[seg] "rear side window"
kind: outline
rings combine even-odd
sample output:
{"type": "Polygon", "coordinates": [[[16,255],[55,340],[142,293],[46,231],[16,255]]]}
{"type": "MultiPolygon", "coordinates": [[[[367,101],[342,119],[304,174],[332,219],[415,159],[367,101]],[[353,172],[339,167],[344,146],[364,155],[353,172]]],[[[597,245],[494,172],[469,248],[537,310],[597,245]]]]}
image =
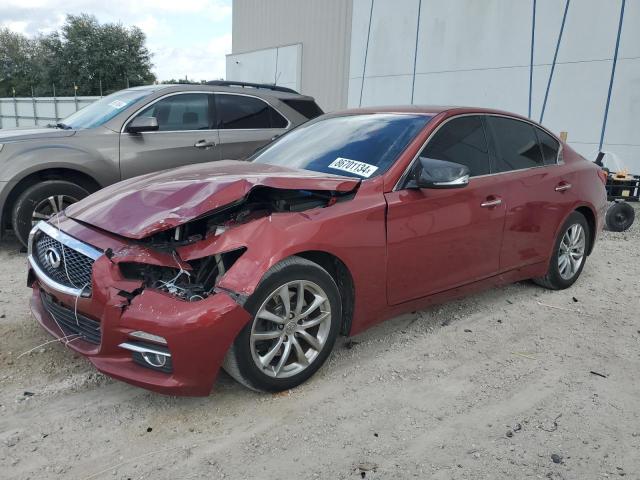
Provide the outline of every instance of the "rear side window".
{"type": "Polygon", "coordinates": [[[535,130],[539,140],[542,152],[545,165],[552,165],[557,163],[558,154],[559,150],[559,142],[553,137],[547,133],[540,129],[536,128],[535,130]]]}
{"type": "Polygon", "coordinates": [[[158,123],[159,131],[202,130],[210,129],[209,105],[208,102],[209,95],[200,93],[171,95],[156,102],[139,113],[138,116],[149,117],[155,117],[158,123]]]}
{"type": "Polygon", "coordinates": [[[496,165],[493,169],[494,173],[530,168],[544,165],[542,155],[535,132],[534,127],[530,124],[522,121],[501,117],[491,116],[487,116],[487,122],[493,134],[496,146],[496,165]]]}
{"type": "Polygon", "coordinates": [[[288,121],[272,107],[262,100],[255,97],[229,94],[216,94],[216,107],[218,122],[218,128],[223,129],[255,129],[286,128],[288,121]]]}
{"type": "Polygon", "coordinates": [[[324,113],[320,107],[311,99],[284,99],[280,101],[282,101],[287,105],[295,110],[302,115],[308,119],[312,119],[318,117],[324,113]]]}
{"type": "Polygon", "coordinates": [[[482,121],[479,116],[466,116],[453,119],[444,124],[436,133],[419,155],[422,157],[453,162],[467,166],[470,171],[470,176],[475,176],[488,174],[490,170],[488,147],[482,121]]]}

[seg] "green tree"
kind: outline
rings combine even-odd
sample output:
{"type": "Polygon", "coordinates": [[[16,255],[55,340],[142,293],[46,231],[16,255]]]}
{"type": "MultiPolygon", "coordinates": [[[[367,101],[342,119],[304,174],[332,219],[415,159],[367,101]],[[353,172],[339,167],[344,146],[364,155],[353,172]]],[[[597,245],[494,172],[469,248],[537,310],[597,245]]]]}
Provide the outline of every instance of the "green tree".
{"type": "Polygon", "coordinates": [[[38,41],[29,39],[23,35],[15,33],[5,28],[0,30],[0,96],[12,96],[14,88],[16,95],[22,96],[31,95],[31,88],[39,84],[44,80],[45,74],[43,63],[44,52],[38,41]]]}
{"type": "Polygon", "coordinates": [[[151,70],[151,56],[145,45],[145,34],[136,26],[128,28],[118,24],[108,24],[100,25],[94,16],[82,14],[77,16],[69,15],[61,30],[41,39],[46,51],[51,52],[47,69],[50,81],[67,89],[72,89],[74,84],[78,86],[78,93],[88,95],[99,94],[101,86],[104,94],[127,87],[152,83],[156,79],[151,70]]]}
{"type": "Polygon", "coordinates": [[[65,23],[58,32],[32,39],[5,29],[0,30],[0,96],[11,96],[14,88],[17,96],[30,96],[32,87],[35,95],[51,95],[54,84],[58,95],[73,95],[75,84],[78,95],[90,95],[107,94],[126,87],[152,83],[156,79],[152,72],[151,54],[145,46],[146,36],[137,26],[125,27],[120,24],[99,24],[94,15],[67,15],[65,23]]]}

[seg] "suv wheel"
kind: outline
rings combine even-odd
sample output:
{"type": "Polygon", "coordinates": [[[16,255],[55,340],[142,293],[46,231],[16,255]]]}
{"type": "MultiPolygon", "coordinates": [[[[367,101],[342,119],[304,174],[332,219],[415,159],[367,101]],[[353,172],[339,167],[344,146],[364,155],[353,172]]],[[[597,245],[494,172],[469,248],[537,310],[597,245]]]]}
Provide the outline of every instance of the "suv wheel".
{"type": "Polygon", "coordinates": [[[14,204],[12,215],[12,223],[14,232],[19,241],[26,246],[30,230],[40,221],[48,219],[53,215],[64,210],[69,205],[89,195],[86,189],[72,182],[61,180],[47,180],[31,186],[22,192],[14,204]]]}

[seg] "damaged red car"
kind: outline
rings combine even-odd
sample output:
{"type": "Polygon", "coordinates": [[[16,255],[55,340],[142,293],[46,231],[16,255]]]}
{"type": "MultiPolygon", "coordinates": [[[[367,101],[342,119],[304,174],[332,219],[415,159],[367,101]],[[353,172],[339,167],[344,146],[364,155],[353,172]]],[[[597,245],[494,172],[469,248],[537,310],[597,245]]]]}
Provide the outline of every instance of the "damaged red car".
{"type": "Polygon", "coordinates": [[[29,244],[29,284],[33,290],[31,310],[43,327],[108,375],[158,392],[180,395],[208,395],[221,367],[246,387],[263,391],[278,391],[298,386],[316,372],[326,360],[339,335],[354,335],[385,319],[500,284],[531,279],[550,289],[567,288],[577,280],[602,226],[606,199],[603,173],[543,127],[521,117],[503,112],[468,108],[399,107],[375,110],[355,110],[322,116],[287,133],[257,153],[248,161],[221,161],[145,175],[103,189],[32,229],[29,244]]]}

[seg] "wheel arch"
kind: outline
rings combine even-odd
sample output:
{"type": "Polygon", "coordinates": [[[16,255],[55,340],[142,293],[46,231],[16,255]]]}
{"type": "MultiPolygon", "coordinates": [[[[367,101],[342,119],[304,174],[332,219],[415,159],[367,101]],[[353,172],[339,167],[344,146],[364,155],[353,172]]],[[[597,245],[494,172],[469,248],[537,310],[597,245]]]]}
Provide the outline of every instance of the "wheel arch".
{"type": "Polygon", "coordinates": [[[595,239],[597,231],[597,226],[595,213],[589,206],[583,205],[576,207],[573,211],[580,213],[584,216],[586,220],[590,230],[589,243],[587,250],[587,255],[590,255],[593,249],[595,243],[595,239]]]}
{"type": "Polygon", "coordinates": [[[3,232],[11,223],[11,213],[15,202],[20,194],[26,189],[38,183],[49,180],[64,180],[76,183],[91,193],[93,193],[103,187],[97,180],[90,175],[75,169],[62,167],[60,168],[48,168],[29,173],[19,180],[12,188],[7,196],[2,208],[2,221],[1,226],[3,232]]]}
{"type": "Polygon", "coordinates": [[[342,305],[342,311],[343,315],[340,333],[345,336],[349,335],[351,328],[353,318],[355,299],[355,289],[352,274],[346,265],[340,258],[333,254],[325,251],[317,250],[309,250],[295,253],[294,255],[304,258],[319,265],[329,273],[335,281],[339,289],[342,305]]]}

